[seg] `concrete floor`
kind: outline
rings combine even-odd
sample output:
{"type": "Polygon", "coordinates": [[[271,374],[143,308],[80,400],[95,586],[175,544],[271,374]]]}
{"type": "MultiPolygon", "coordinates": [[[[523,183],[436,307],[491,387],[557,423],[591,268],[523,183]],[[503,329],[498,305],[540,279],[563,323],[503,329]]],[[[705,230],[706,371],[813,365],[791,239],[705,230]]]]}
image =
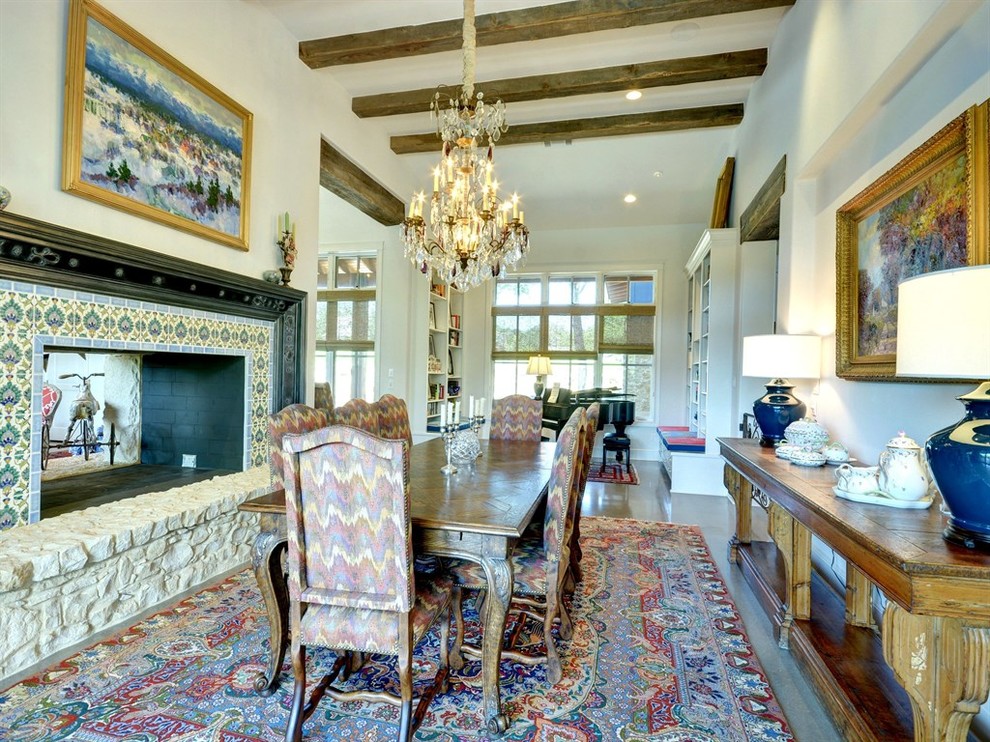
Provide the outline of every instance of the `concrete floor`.
{"type": "Polygon", "coordinates": [[[734,509],[727,498],[693,495],[671,494],[658,462],[633,461],[641,481],[639,485],[619,485],[588,482],[581,514],[687,524],[700,526],[709,548],[716,561],[743,620],[747,634],[790,725],[792,733],[799,742],[834,742],[841,739],[828,714],[787,650],[779,649],[772,633],[769,620],[749,589],[738,568],[727,562],[727,543],[734,531],[734,509]]]}

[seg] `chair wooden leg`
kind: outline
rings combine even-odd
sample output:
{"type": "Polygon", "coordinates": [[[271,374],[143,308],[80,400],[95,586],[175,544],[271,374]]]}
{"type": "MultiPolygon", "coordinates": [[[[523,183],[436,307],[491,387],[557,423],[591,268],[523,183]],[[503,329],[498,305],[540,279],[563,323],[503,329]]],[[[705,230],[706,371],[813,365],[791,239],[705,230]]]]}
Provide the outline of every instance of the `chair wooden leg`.
{"type": "Polygon", "coordinates": [[[460,586],[454,586],[452,598],[452,608],[456,634],[454,640],[454,645],[450,659],[450,666],[454,671],[459,671],[463,668],[465,664],[462,651],[464,632],[464,626],[462,606],[462,592],[460,586]]]}
{"type": "Polygon", "coordinates": [[[573,632],[573,626],[567,610],[562,601],[562,596],[558,596],[557,609],[560,620],[560,626],[559,633],[562,639],[568,641],[572,638],[573,632]]]}
{"type": "Polygon", "coordinates": [[[475,607],[480,620],[483,622],[485,614],[487,597],[487,589],[484,588],[479,591],[475,600],[475,607]]]}
{"type": "Polygon", "coordinates": [[[547,679],[552,684],[558,683],[562,676],[562,669],[557,649],[554,642],[551,629],[556,615],[560,612],[563,630],[564,613],[560,604],[559,587],[560,582],[558,576],[559,562],[552,563],[547,571],[546,578],[547,582],[546,611],[544,617],[544,637],[547,653],[547,679]]]}
{"type": "Polygon", "coordinates": [[[290,652],[294,679],[293,694],[285,736],[286,742],[301,742],[302,738],[303,708],[305,699],[306,687],[305,660],[305,647],[294,642],[290,652]]]}
{"type": "Polygon", "coordinates": [[[438,674],[443,676],[439,686],[440,692],[445,693],[448,691],[449,682],[448,684],[450,661],[449,643],[451,604],[447,605],[439,619],[440,627],[440,640],[438,674]]]}
{"type": "Polygon", "coordinates": [[[412,739],[413,730],[412,717],[413,684],[412,673],[412,631],[408,619],[404,622],[400,621],[399,644],[397,663],[397,670],[399,675],[401,704],[400,709],[400,722],[398,738],[399,742],[405,742],[412,739]]]}

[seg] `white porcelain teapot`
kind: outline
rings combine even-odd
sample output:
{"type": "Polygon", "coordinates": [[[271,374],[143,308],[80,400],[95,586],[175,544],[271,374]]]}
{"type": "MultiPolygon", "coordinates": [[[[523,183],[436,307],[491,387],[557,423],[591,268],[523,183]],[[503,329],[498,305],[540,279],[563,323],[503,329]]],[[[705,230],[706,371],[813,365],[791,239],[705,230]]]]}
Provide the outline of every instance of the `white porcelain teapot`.
{"type": "Polygon", "coordinates": [[[927,494],[930,483],[925,464],[921,447],[902,431],[889,441],[885,450],[880,454],[878,478],[880,490],[892,498],[904,501],[918,501],[927,494]]]}

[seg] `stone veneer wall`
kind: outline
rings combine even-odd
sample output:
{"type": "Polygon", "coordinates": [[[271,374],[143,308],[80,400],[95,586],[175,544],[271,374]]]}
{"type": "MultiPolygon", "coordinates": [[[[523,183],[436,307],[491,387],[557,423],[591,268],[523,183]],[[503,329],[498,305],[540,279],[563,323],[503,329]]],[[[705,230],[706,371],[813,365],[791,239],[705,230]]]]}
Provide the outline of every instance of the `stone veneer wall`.
{"type": "Polygon", "coordinates": [[[272,380],[274,347],[273,323],[268,321],[52,287],[0,280],[0,532],[37,521],[40,514],[40,482],[41,400],[44,346],[141,352],[197,353],[244,356],[247,374],[245,412],[248,419],[244,467],[257,466],[268,460],[267,420],[274,392],[272,380]]]}
{"type": "Polygon", "coordinates": [[[265,465],[244,472],[66,514],[0,533],[0,688],[3,679],[99,631],[129,619],[212,578],[249,563],[257,524],[255,515],[236,511],[239,503],[270,490],[270,471],[265,465]]]}

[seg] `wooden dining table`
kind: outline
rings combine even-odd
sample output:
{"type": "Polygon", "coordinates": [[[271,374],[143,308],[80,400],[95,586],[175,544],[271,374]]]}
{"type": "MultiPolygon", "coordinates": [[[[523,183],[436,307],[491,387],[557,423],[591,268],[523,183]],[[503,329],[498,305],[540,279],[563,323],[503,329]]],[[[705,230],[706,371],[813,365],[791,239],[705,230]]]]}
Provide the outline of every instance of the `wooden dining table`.
{"type": "MultiPolygon", "coordinates": [[[[439,470],[446,462],[443,440],[438,437],[410,448],[410,487],[414,553],[456,557],[479,563],[485,572],[490,598],[484,601],[482,660],[484,718],[489,731],[499,735],[508,728],[508,718],[502,713],[498,682],[502,640],[513,587],[512,551],[542,502],[552,466],[555,443],[481,440],[481,456],[469,464],[457,463],[458,471],[447,476],[439,470]]],[[[288,589],[281,559],[287,547],[285,492],[280,489],[242,503],[239,510],[260,513],[259,531],[254,544],[252,562],[268,614],[271,636],[268,668],[255,679],[254,689],[267,696],[277,687],[288,641],[288,589]]]]}

